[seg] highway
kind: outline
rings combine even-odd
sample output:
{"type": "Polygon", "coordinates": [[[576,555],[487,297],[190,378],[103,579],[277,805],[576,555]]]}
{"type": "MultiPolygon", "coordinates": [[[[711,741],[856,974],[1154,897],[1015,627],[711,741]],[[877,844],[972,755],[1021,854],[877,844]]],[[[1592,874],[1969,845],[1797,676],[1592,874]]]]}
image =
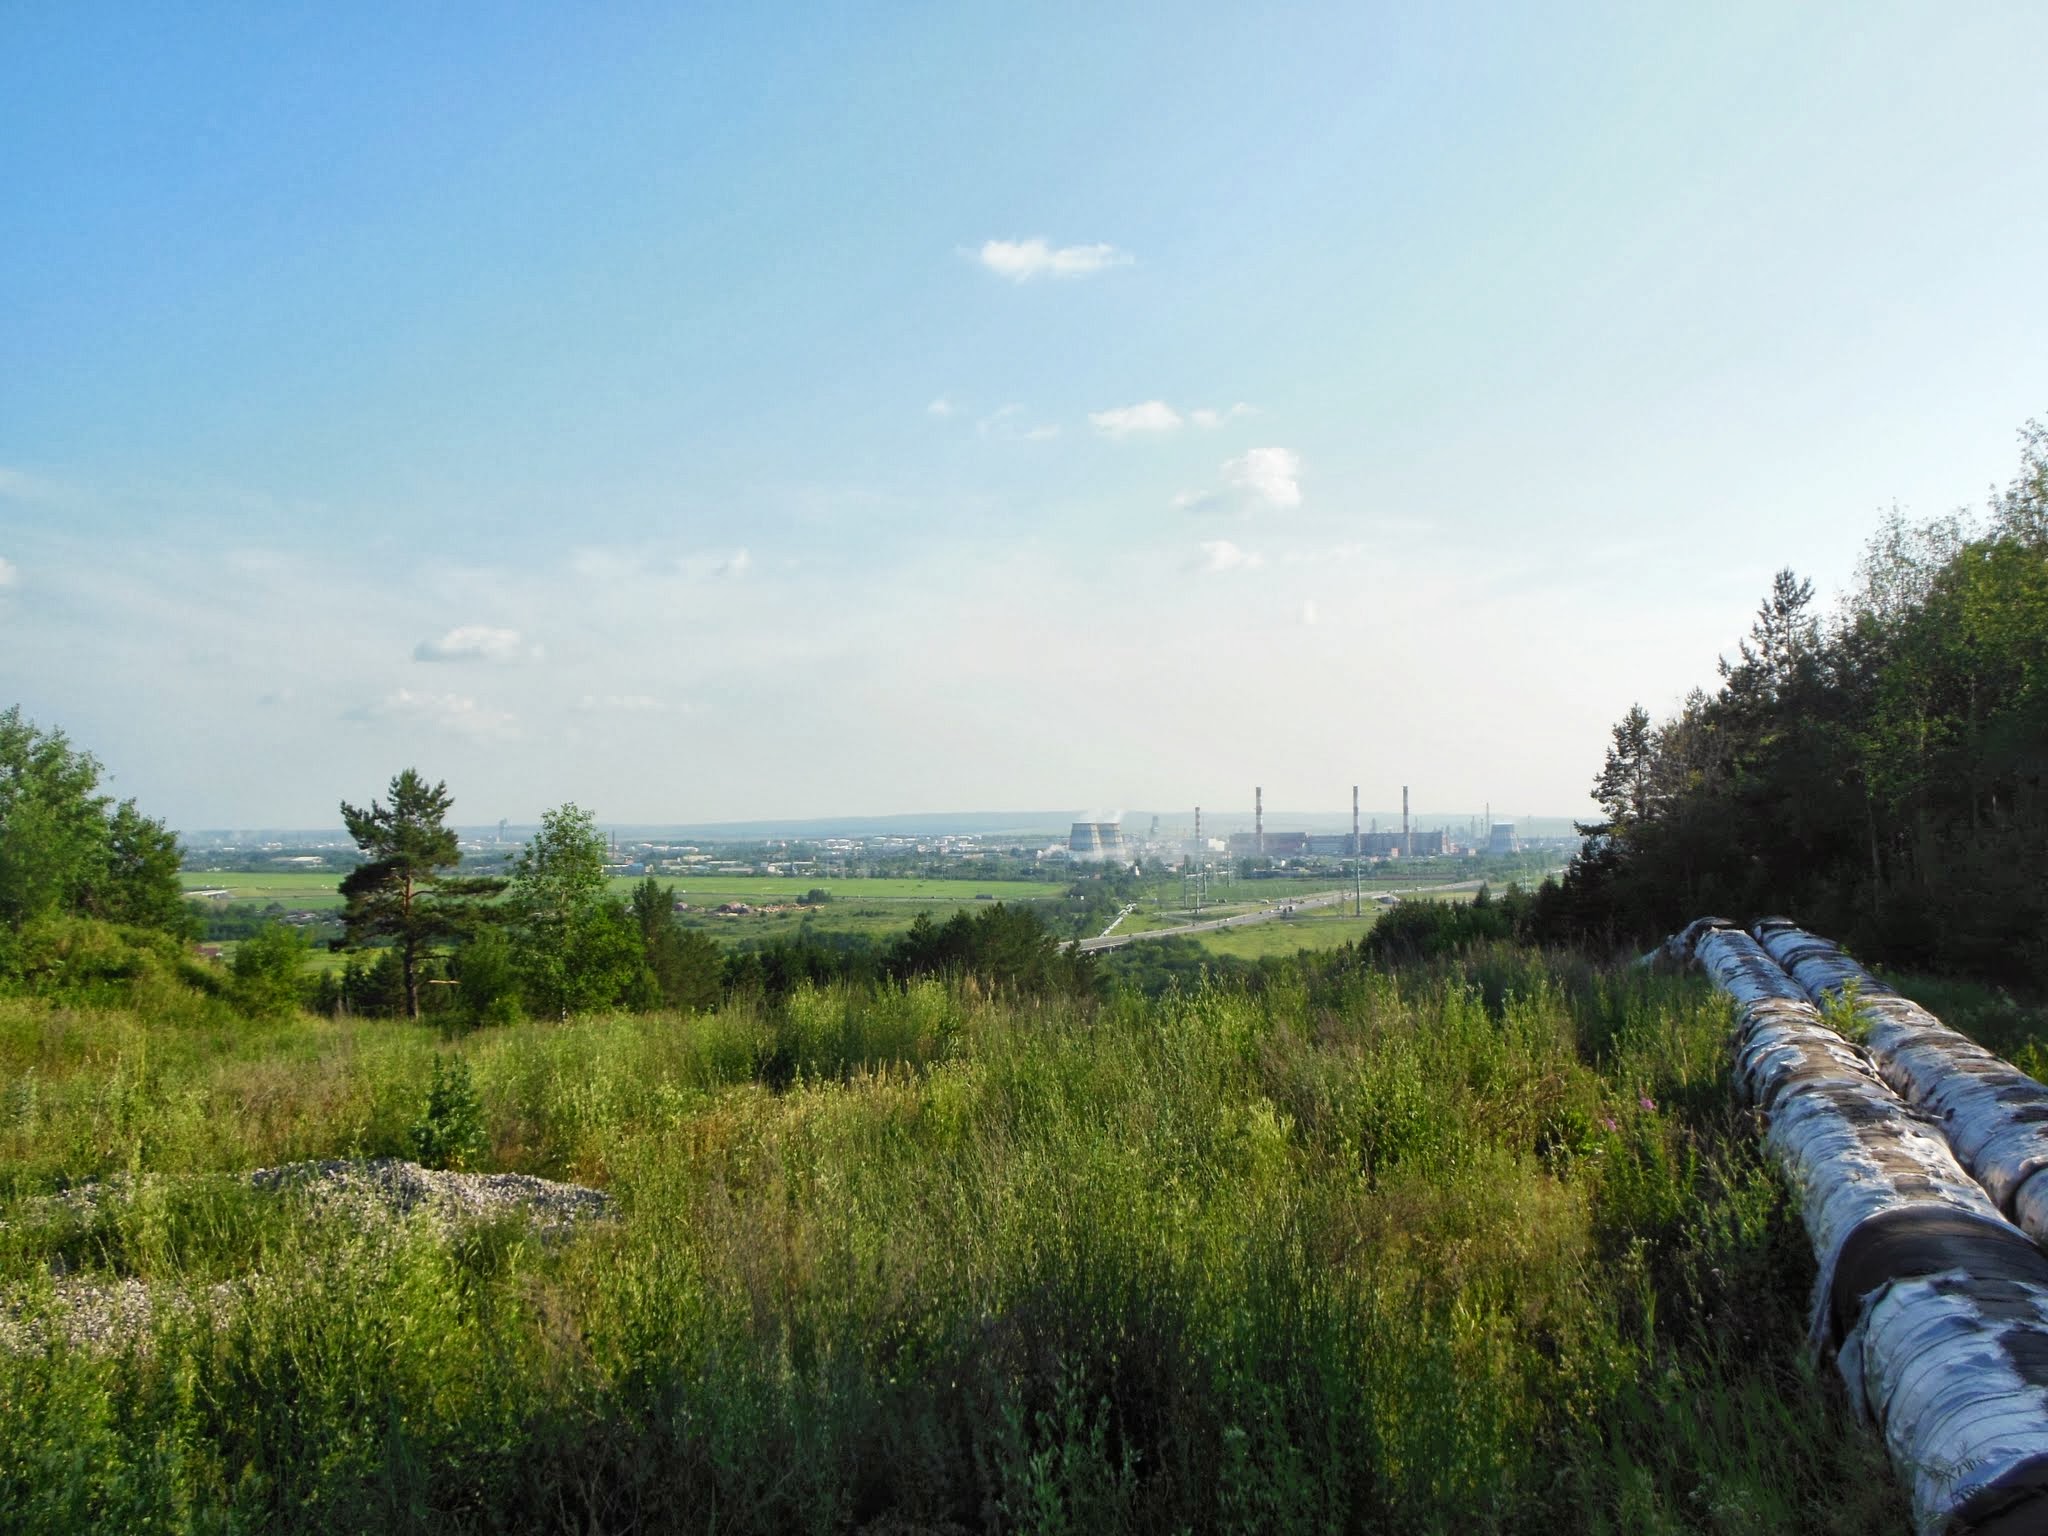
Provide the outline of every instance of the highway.
{"type": "MultiPolygon", "coordinates": [[[[1144,940],[1187,935],[1284,919],[1296,911],[1350,902],[1354,898],[1351,890],[1334,890],[1318,895],[1277,900],[1270,907],[1226,917],[1200,921],[1172,928],[1117,934],[1113,931],[1132,908],[1125,908],[1101,935],[1079,941],[1078,948],[1083,952],[1101,951],[1144,940]]],[[[1376,903],[1381,896],[1421,894],[1425,892],[1456,890],[1475,890],[1484,882],[1476,879],[1448,884],[1436,884],[1411,888],[1404,892],[1370,891],[1366,893],[1368,900],[1376,903]]]]}

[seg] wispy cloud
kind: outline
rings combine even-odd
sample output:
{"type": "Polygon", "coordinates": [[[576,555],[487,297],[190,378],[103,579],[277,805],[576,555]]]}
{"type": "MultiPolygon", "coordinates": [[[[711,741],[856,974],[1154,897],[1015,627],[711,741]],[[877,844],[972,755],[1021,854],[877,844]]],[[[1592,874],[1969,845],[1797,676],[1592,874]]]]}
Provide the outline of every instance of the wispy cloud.
{"type": "Polygon", "coordinates": [[[583,713],[616,713],[639,714],[666,712],[668,706],[653,696],[642,694],[584,694],[574,706],[583,713]]]}
{"type": "Polygon", "coordinates": [[[1300,623],[1306,627],[1314,627],[1318,621],[1318,611],[1316,602],[1312,599],[1303,599],[1300,608],[1300,623]]]}
{"type": "Polygon", "coordinates": [[[983,417],[976,423],[976,434],[982,438],[1001,441],[1046,441],[1060,436],[1060,428],[1055,424],[1046,423],[1032,424],[1024,420],[1024,406],[1013,403],[1003,406],[983,417]]]}
{"type": "Polygon", "coordinates": [[[1262,554],[1242,549],[1232,541],[1219,539],[1201,542],[1201,569],[1212,574],[1244,569],[1257,569],[1265,564],[1262,554]]]}
{"type": "Polygon", "coordinates": [[[989,240],[980,247],[977,258],[985,268],[1014,282],[1024,282],[1042,276],[1069,278],[1090,275],[1112,267],[1131,264],[1133,256],[1107,243],[1054,247],[1041,237],[1021,241],[989,240]]]}
{"type": "Polygon", "coordinates": [[[942,395],[935,398],[927,405],[926,410],[929,415],[939,418],[946,418],[955,415],[959,408],[949,397],[942,395]]]}
{"type": "Polygon", "coordinates": [[[686,579],[694,581],[719,581],[735,579],[743,576],[752,568],[753,558],[747,548],[741,547],[727,552],[707,552],[682,557],[676,563],[677,572],[686,579]]]}
{"type": "Polygon", "coordinates": [[[416,661],[432,663],[479,662],[506,664],[537,656],[540,648],[525,646],[517,630],[481,625],[467,625],[451,629],[437,639],[420,641],[414,648],[413,657],[416,661]]]}
{"type": "Polygon", "coordinates": [[[1156,400],[1090,413],[1089,420],[1097,431],[1108,437],[1119,438],[1139,434],[1169,434],[1190,423],[1200,429],[1214,431],[1236,419],[1256,414],[1255,408],[1240,401],[1227,408],[1195,407],[1182,412],[1163,400],[1156,400]]]}
{"type": "Polygon", "coordinates": [[[16,585],[19,576],[18,567],[4,557],[0,557],[0,591],[16,585]]]}
{"type": "Polygon", "coordinates": [[[515,718],[509,713],[484,706],[468,695],[400,689],[384,696],[375,703],[349,712],[349,717],[360,720],[390,720],[426,726],[465,736],[500,739],[514,735],[515,718]]]}
{"type": "Polygon", "coordinates": [[[1301,505],[1302,495],[1299,479],[1301,466],[1298,455],[1286,448],[1251,448],[1247,453],[1224,463],[1223,470],[1227,482],[1234,488],[1273,508],[1291,508],[1301,505]]]}
{"type": "Polygon", "coordinates": [[[1161,434],[1175,432],[1184,424],[1181,414],[1162,400],[1151,401],[1090,413],[1089,421],[1100,434],[1117,439],[1136,434],[1161,434]]]}

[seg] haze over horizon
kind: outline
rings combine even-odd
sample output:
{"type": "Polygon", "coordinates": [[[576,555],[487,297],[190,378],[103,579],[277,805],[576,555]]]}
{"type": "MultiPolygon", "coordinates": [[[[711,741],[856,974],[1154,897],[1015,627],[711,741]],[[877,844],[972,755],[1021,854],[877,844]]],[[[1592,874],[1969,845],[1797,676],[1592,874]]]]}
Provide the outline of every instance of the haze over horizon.
{"type": "Polygon", "coordinates": [[[610,824],[701,824],[1010,805],[1239,805],[1252,786],[1416,786],[1419,803],[1581,815],[1611,724],[1636,700],[1660,715],[1713,673],[1782,565],[1839,589],[1883,508],[1946,513],[2012,473],[2019,424],[2048,412],[2048,315],[2034,299],[2048,216],[2048,14],[2033,6],[1743,6],[1684,16],[1594,9],[1306,12],[891,9],[887,14],[438,13],[369,5],[342,14],[19,10],[0,18],[0,356],[0,697],[103,759],[115,791],[179,827],[325,827],[409,764],[450,785],[465,824],[576,800],[610,824]]]}

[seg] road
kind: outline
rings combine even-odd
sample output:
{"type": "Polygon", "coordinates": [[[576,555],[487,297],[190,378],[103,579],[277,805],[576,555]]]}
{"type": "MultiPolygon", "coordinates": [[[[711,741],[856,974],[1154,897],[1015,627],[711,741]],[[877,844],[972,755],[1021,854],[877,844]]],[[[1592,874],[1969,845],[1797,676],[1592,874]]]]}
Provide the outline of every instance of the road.
{"type": "MultiPolygon", "coordinates": [[[[1354,894],[1349,890],[1334,890],[1318,895],[1280,900],[1267,908],[1223,918],[1201,921],[1173,928],[1114,935],[1113,929],[1131,909],[1127,907],[1102,935],[1079,941],[1078,948],[1083,952],[1095,952],[1149,939],[1189,935],[1283,919],[1295,911],[1350,902],[1354,894]]],[[[1477,890],[1485,881],[1474,880],[1414,887],[1404,891],[1375,891],[1366,893],[1376,900],[1383,895],[1410,895],[1449,890],[1477,890]]]]}

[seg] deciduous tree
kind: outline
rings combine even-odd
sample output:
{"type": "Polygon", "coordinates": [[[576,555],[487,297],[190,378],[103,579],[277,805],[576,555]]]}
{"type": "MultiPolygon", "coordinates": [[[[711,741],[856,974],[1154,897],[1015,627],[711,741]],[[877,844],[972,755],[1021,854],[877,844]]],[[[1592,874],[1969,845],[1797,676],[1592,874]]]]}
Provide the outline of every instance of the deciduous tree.
{"type": "Polygon", "coordinates": [[[62,731],[41,731],[15,706],[0,713],[0,921],[16,929],[38,916],[66,914],[163,929],[183,936],[190,927],[178,879],[180,857],[177,839],[161,822],[141,815],[132,800],[118,802],[98,790],[102,769],[95,757],[74,748],[62,731]]]}

